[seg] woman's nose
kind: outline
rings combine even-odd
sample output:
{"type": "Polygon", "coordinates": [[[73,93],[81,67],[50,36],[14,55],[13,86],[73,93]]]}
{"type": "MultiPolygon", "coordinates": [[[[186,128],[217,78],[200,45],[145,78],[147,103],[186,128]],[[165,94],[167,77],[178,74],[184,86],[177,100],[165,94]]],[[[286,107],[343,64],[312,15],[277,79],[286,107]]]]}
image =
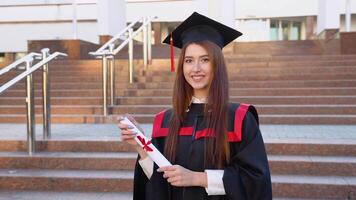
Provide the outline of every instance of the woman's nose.
{"type": "Polygon", "coordinates": [[[201,63],[199,61],[195,61],[197,62],[194,62],[193,71],[200,71],[201,69],[201,63]]]}

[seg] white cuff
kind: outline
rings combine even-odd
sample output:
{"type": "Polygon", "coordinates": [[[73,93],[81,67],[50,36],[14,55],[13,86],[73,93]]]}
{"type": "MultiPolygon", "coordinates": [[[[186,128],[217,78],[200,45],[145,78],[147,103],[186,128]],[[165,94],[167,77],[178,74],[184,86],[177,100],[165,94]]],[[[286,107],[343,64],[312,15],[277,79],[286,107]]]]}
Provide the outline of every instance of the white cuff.
{"type": "Polygon", "coordinates": [[[146,158],[142,159],[141,159],[138,161],[141,167],[148,178],[149,179],[150,179],[153,173],[153,169],[154,165],[153,161],[147,156],[146,158]]]}
{"type": "Polygon", "coordinates": [[[225,195],[225,189],[224,187],[222,178],[224,173],[224,170],[205,170],[205,171],[207,175],[207,182],[208,187],[206,188],[205,189],[208,195],[225,195]]]}

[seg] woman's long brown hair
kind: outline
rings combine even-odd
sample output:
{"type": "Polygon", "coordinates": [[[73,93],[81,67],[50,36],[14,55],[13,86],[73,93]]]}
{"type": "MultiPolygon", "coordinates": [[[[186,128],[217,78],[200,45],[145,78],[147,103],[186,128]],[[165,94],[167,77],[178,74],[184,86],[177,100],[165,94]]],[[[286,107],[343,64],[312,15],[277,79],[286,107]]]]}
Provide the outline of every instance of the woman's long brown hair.
{"type": "MultiPolygon", "coordinates": [[[[207,137],[205,141],[204,162],[204,167],[213,167],[222,168],[229,160],[229,151],[227,139],[227,118],[229,97],[228,76],[224,58],[220,47],[213,43],[208,41],[203,41],[199,42],[193,42],[207,50],[213,69],[213,75],[208,94],[207,101],[204,111],[204,120],[211,131],[207,133],[214,137],[207,137]]],[[[183,123],[184,119],[186,115],[186,111],[190,104],[193,93],[193,89],[184,78],[183,69],[184,60],[186,49],[189,44],[186,44],[182,49],[179,59],[177,72],[173,92],[172,104],[173,108],[168,135],[166,139],[164,155],[174,164],[175,160],[179,129],[183,123]]]]}

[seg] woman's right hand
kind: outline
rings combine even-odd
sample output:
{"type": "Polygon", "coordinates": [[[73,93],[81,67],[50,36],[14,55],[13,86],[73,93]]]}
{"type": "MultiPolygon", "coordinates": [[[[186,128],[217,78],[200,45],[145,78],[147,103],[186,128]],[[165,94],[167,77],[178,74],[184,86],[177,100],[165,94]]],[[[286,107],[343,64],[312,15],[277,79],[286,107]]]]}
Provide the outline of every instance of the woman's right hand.
{"type": "MultiPolygon", "coordinates": [[[[123,116],[119,116],[118,119],[118,127],[120,128],[121,132],[121,140],[133,146],[139,154],[141,159],[143,159],[147,157],[147,155],[146,153],[141,146],[139,146],[135,140],[136,133],[131,130],[134,127],[130,127],[130,126],[120,122],[123,120],[123,116]]],[[[131,122],[143,133],[144,133],[142,129],[136,121],[130,116],[126,115],[131,122]]]]}
{"type": "MultiPolygon", "coordinates": [[[[118,119],[118,127],[121,131],[121,140],[131,145],[136,148],[137,147],[139,146],[135,140],[134,139],[136,135],[136,133],[131,130],[134,127],[131,127],[128,125],[120,122],[123,120],[123,116],[119,116],[118,119]]],[[[137,122],[131,117],[129,116],[127,116],[131,122],[132,122],[138,127],[139,127],[137,122]]]]}

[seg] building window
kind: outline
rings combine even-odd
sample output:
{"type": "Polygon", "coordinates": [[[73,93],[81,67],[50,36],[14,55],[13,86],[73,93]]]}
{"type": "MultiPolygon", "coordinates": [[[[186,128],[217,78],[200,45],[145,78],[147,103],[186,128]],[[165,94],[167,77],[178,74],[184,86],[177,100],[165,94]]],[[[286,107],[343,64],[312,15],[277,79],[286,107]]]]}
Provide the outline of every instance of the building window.
{"type": "Polygon", "coordinates": [[[278,37],[278,21],[274,20],[271,20],[270,25],[270,40],[274,41],[279,40],[278,37]]]}
{"type": "Polygon", "coordinates": [[[301,38],[301,27],[302,23],[298,21],[288,20],[271,20],[270,25],[270,40],[300,40],[301,38]]]}
{"type": "Polygon", "coordinates": [[[3,62],[5,59],[5,53],[0,53],[0,62],[3,62]]]}
{"type": "Polygon", "coordinates": [[[290,31],[290,36],[289,40],[300,40],[301,38],[301,22],[292,22],[291,28],[290,31]]]}

